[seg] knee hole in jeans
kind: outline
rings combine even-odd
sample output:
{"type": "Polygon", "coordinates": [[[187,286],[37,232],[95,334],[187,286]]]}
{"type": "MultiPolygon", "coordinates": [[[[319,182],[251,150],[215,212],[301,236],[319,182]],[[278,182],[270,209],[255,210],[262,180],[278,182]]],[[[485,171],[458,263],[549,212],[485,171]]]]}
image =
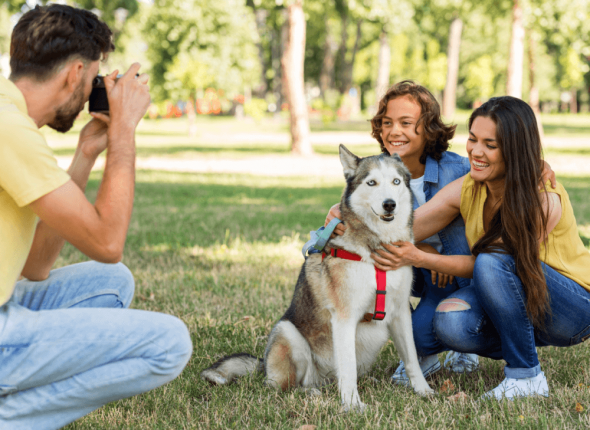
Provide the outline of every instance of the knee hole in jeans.
{"type": "Polygon", "coordinates": [[[455,298],[449,298],[440,302],[435,311],[436,312],[442,312],[440,313],[450,312],[463,311],[471,309],[471,305],[465,301],[461,299],[455,298]]]}

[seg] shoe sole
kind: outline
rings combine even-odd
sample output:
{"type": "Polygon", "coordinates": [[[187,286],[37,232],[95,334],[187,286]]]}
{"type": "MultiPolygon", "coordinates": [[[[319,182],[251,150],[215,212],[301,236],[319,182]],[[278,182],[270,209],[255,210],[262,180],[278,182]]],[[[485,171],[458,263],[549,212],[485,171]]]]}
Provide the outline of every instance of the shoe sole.
{"type": "MultiPolygon", "coordinates": [[[[424,377],[427,378],[433,375],[438,372],[442,369],[442,366],[439,361],[438,363],[434,365],[429,368],[424,372],[423,373],[424,377]]],[[[409,386],[410,382],[409,378],[395,378],[395,374],[391,377],[391,381],[393,384],[400,385],[409,386]]]]}

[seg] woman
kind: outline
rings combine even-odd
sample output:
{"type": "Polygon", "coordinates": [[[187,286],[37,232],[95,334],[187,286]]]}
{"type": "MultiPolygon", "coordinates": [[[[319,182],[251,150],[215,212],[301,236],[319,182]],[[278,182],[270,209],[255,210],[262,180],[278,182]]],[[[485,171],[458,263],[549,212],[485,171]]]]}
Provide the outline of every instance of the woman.
{"type": "Polygon", "coordinates": [[[541,145],[534,113],[526,103],[516,98],[506,96],[491,99],[473,112],[470,118],[467,150],[471,167],[469,174],[451,183],[415,212],[414,230],[417,242],[445,227],[459,215],[463,218],[471,255],[435,255],[424,252],[407,242],[384,245],[387,251],[378,251],[373,257],[381,269],[393,270],[407,264],[472,279],[471,286],[456,291],[438,305],[434,320],[434,330],[441,343],[441,350],[450,349],[507,361],[504,381],[484,396],[498,399],[537,395],[549,396],[547,381],[540,367],[535,347],[548,345],[563,346],[575,345],[590,337],[590,255],[579,237],[569,198],[561,183],[553,190],[537,188],[542,175],[541,145]]]}

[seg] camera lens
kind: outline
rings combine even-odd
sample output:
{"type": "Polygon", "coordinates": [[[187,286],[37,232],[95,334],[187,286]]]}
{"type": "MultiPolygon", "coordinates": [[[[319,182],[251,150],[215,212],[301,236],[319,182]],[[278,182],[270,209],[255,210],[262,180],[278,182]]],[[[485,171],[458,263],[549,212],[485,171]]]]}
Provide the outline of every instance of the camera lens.
{"type": "Polygon", "coordinates": [[[97,76],[93,79],[92,86],[95,87],[99,86],[101,82],[101,77],[99,76],[97,76]]]}

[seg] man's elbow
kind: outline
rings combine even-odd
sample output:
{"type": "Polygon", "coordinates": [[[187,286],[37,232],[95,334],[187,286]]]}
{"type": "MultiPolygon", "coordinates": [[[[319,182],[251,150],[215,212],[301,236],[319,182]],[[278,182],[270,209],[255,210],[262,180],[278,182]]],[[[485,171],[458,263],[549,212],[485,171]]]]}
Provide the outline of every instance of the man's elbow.
{"type": "Polygon", "coordinates": [[[23,270],[21,274],[23,277],[30,281],[35,282],[39,282],[48,279],[50,273],[50,269],[46,269],[40,270],[36,269],[38,270],[23,270]]]}
{"type": "Polygon", "coordinates": [[[122,260],[124,246],[118,244],[112,243],[102,247],[98,251],[96,255],[92,256],[93,259],[99,262],[109,264],[116,264],[122,260]]]}

